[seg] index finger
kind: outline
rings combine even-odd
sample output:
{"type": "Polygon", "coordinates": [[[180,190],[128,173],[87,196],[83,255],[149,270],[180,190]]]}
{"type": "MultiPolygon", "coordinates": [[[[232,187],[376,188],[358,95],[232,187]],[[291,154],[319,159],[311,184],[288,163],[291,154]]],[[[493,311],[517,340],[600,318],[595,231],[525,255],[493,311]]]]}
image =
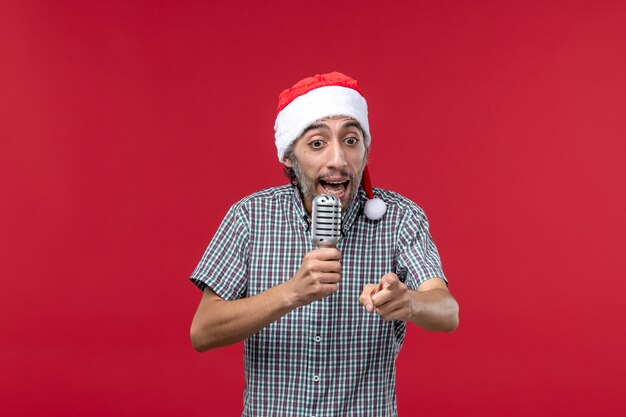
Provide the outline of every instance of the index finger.
{"type": "Polygon", "coordinates": [[[396,274],[390,273],[385,275],[381,278],[381,284],[383,289],[391,288],[392,289],[399,284],[399,280],[396,274]]]}
{"type": "Polygon", "coordinates": [[[340,260],[341,258],[341,252],[336,248],[320,248],[316,250],[315,249],[316,258],[322,260],[340,260]]]}

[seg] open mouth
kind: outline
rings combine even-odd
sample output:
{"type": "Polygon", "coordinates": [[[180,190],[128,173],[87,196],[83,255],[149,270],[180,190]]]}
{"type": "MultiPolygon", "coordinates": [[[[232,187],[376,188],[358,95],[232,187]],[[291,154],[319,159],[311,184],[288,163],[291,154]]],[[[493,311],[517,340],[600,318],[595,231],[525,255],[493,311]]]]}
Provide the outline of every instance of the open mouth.
{"type": "Polygon", "coordinates": [[[350,181],[349,180],[341,181],[319,180],[320,184],[326,193],[334,195],[339,197],[343,196],[347,189],[350,181]]]}

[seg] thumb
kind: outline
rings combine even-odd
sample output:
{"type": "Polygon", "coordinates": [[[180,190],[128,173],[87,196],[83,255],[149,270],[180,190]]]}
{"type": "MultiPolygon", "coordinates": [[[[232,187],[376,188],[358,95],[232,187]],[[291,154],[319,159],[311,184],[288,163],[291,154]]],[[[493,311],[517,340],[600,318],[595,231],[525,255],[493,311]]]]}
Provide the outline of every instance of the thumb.
{"type": "Polygon", "coordinates": [[[374,311],[374,308],[371,296],[376,292],[376,284],[366,284],[359,298],[359,301],[366,309],[370,313],[374,311]]]}

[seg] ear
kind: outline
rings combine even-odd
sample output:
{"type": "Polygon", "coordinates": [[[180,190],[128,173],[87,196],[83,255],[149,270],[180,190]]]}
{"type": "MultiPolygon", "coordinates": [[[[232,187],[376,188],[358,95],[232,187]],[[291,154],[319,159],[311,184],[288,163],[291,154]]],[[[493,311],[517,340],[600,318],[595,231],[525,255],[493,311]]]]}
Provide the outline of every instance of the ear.
{"type": "Polygon", "coordinates": [[[292,162],[288,157],[285,157],[284,160],[284,164],[287,168],[291,168],[293,167],[293,163],[292,162]]]}

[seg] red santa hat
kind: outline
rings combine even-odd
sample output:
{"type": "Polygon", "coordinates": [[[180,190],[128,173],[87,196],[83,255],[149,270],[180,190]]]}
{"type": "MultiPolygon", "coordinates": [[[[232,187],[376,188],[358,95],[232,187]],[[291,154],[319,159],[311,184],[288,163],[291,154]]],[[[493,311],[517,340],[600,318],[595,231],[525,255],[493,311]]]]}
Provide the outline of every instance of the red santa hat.
{"type": "MultiPolygon", "coordinates": [[[[357,121],[363,129],[365,143],[368,147],[371,140],[366,102],[357,81],[339,72],[333,72],[326,74],[320,74],[303,79],[290,88],[283,91],[279,96],[275,126],[275,141],[280,162],[284,162],[285,152],[292,143],[301,136],[305,129],[314,123],[322,119],[335,116],[351,117],[357,121]]],[[[363,173],[362,185],[369,199],[364,208],[365,215],[372,220],[377,220],[383,217],[386,210],[386,205],[380,198],[374,198],[368,167],[366,166],[363,173]]]]}

